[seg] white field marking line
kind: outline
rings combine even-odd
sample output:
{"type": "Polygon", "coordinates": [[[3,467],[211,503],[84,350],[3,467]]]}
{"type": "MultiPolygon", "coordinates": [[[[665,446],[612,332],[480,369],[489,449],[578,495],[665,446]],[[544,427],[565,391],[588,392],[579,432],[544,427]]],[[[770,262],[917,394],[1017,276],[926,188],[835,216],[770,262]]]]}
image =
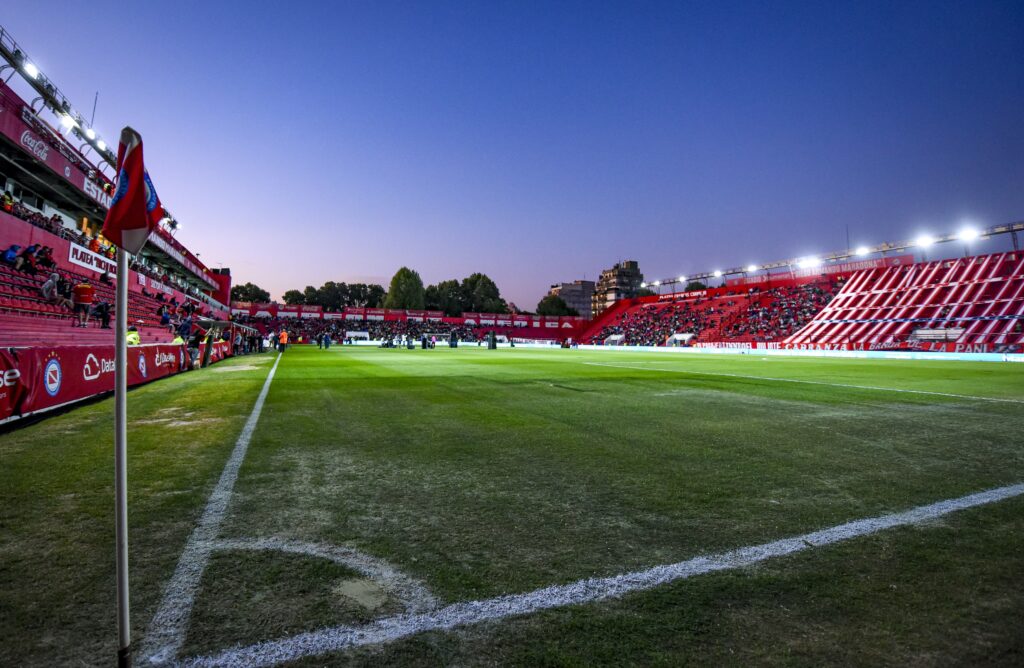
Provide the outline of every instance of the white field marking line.
{"type": "Polygon", "coordinates": [[[1023,495],[1024,482],[922,506],[899,513],[858,520],[802,535],[610,577],[585,579],[568,584],[551,586],[523,594],[506,595],[481,601],[460,602],[425,614],[404,614],[378,620],[364,626],[337,626],[230,650],[219,654],[185,660],[181,665],[203,667],[271,666],[287,661],[365,645],[387,643],[425,631],[442,630],[523,615],[543,610],[619,597],[628,593],[647,590],[685,578],[752,565],[766,560],[877,533],[895,527],[914,525],[955,512],[1023,495]]]}
{"type": "Polygon", "coordinates": [[[147,630],[142,647],[143,657],[151,663],[172,662],[183,644],[196,593],[212,552],[243,460],[260,415],[281,357],[279,353],[265,381],[258,397],[197,525],[190,536],[180,557],[175,572],[165,588],[162,601],[147,630]]]}
{"type": "Polygon", "coordinates": [[[1000,398],[908,389],[858,385],[796,379],[757,376],[719,372],[711,372],[680,369],[669,369],[619,365],[595,362],[581,362],[586,365],[667,373],[677,373],[697,375],[727,377],[778,382],[784,382],[856,389],[926,395],[980,401],[1020,404],[1024,404],[1024,400],[1008,398],[1000,398]]]}
{"type": "Polygon", "coordinates": [[[275,551],[325,559],[346,566],[375,581],[405,604],[409,613],[425,612],[437,608],[438,602],[422,583],[401,572],[385,561],[346,546],[336,546],[296,541],[289,541],[276,538],[263,538],[253,539],[218,539],[213,546],[216,550],[242,550],[275,551]]]}

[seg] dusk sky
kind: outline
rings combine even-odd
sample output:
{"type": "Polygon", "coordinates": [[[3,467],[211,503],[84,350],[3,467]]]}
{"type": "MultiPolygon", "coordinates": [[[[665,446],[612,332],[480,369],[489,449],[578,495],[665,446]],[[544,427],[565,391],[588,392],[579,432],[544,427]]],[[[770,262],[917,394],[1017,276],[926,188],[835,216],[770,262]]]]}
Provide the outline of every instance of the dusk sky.
{"type": "Polygon", "coordinates": [[[853,246],[953,231],[968,217],[983,226],[1024,219],[1024,6],[1023,2],[581,3],[190,2],[76,3],[38,1],[6,3],[0,21],[86,116],[98,89],[97,130],[112,144],[125,123],[139,129],[145,140],[147,165],[163,201],[184,224],[178,237],[210,266],[229,266],[236,283],[254,281],[279,298],[284,290],[331,280],[386,282],[401,264],[417,269],[428,283],[481,271],[493,277],[507,298],[531,310],[551,283],[591,277],[620,259],[636,259],[649,279],[843,249],[848,225],[853,246]]]}

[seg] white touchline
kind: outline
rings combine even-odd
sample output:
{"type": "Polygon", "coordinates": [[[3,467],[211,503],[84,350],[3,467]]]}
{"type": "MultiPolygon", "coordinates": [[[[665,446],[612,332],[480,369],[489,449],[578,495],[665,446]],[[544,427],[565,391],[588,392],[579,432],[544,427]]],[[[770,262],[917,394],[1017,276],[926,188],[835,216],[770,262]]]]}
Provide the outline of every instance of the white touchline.
{"type": "Polygon", "coordinates": [[[281,357],[279,352],[250,414],[199,521],[188,540],[172,577],[165,589],[163,599],[146,632],[142,649],[143,656],[152,663],[166,663],[174,660],[184,640],[196,593],[214,547],[239,470],[260,415],[281,357]]]}
{"type": "Polygon", "coordinates": [[[1007,403],[1024,404],[1024,400],[1016,399],[978,396],[909,389],[857,385],[798,379],[767,377],[719,372],[711,372],[682,369],[669,369],[619,365],[596,362],[581,362],[586,365],[667,373],[677,373],[697,375],[740,378],[745,379],[795,383],[857,389],[938,396],[971,400],[1007,403]]]}
{"type": "Polygon", "coordinates": [[[891,528],[917,524],[958,511],[1024,495],[1024,482],[914,508],[900,513],[858,520],[798,536],[611,577],[586,579],[568,584],[552,586],[522,594],[508,595],[485,600],[457,603],[425,614],[404,614],[378,620],[363,626],[337,626],[225,651],[220,654],[183,660],[182,666],[271,666],[283,662],[358,646],[391,642],[421,632],[446,629],[528,614],[537,611],[619,597],[627,593],[646,590],[671,582],[703,574],[746,566],[770,559],[873,534],[891,528]]]}

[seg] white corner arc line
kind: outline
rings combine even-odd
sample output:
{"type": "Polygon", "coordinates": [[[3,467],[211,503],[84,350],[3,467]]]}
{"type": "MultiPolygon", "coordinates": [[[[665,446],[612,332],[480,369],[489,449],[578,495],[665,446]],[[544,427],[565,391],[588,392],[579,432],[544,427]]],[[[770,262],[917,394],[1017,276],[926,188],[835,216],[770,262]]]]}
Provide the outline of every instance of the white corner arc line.
{"type": "Polygon", "coordinates": [[[596,362],[580,362],[585,365],[656,372],[739,378],[743,379],[793,383],[866,390],[926,395],[969,400],[1019,404],[1024,404],[1024,400],[1018,399],[956,394],[931,391],[873,386],[868,386],[797,379],[758,376],[720,372],[712,372],[683,369],[672,369],[654,368],[612,364],[596,362]]]}
{"type": "Polygon", "coordinates": [[[142,646],[143,660],[156,664],[174,661],[183,643],[197,590],[213,549],[243,461],[281,357],[279,352],[243,429],[197,524],[185,545],[172,578],[165,587],[162,600],[146,632],[142,646]]]}
{"type": "Polygon", "coordinates": [[[441,630],[523,615],[552,608],[588,603],[622,596],[628,593],[647,590],[675,581],[704,574],[747,566],[770,559],[877,533],[886,529],[917,524],[959,511],[1024,495],[1024,482],[918,507],[899,513],[858,520],[797,536],[610,577],[586,579],[563,585],[556,585],[521,594],[507,595],[481,601],[460,602],[425,614],[407,614],[381,619],[364,626],[337,626],[225,651],[220,654],[183,660],[182,665],[201,667],[271,666],[284,662],[364,645],[386,643],[426,631],[441,630]]]}
{"type": "Polygon", "coordinates": [[[437,608],[438,602],[422,583],[400,571],[387,562],[347,546],[338,546],[287,540],[276,538],[234,538],[217,540],[214,545],[215,550],[225,550],[276,551],[328,560],[345,566],[376,582],[406,605],[406,612],[414,613],[425,612],[437,608]]]}

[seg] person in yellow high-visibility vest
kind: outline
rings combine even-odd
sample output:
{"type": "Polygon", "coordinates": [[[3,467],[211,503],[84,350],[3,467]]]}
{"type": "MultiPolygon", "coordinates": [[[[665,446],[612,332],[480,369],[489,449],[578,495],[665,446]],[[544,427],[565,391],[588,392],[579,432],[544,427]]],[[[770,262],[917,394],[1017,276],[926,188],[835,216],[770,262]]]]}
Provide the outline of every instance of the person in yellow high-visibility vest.
{"type": "Polygon", "coordinates": [[[126,336],[126,344],[130,346],[140,345],[141,341],[139,332],[135,326],[130,326],[127,331],[126,336]]]}

